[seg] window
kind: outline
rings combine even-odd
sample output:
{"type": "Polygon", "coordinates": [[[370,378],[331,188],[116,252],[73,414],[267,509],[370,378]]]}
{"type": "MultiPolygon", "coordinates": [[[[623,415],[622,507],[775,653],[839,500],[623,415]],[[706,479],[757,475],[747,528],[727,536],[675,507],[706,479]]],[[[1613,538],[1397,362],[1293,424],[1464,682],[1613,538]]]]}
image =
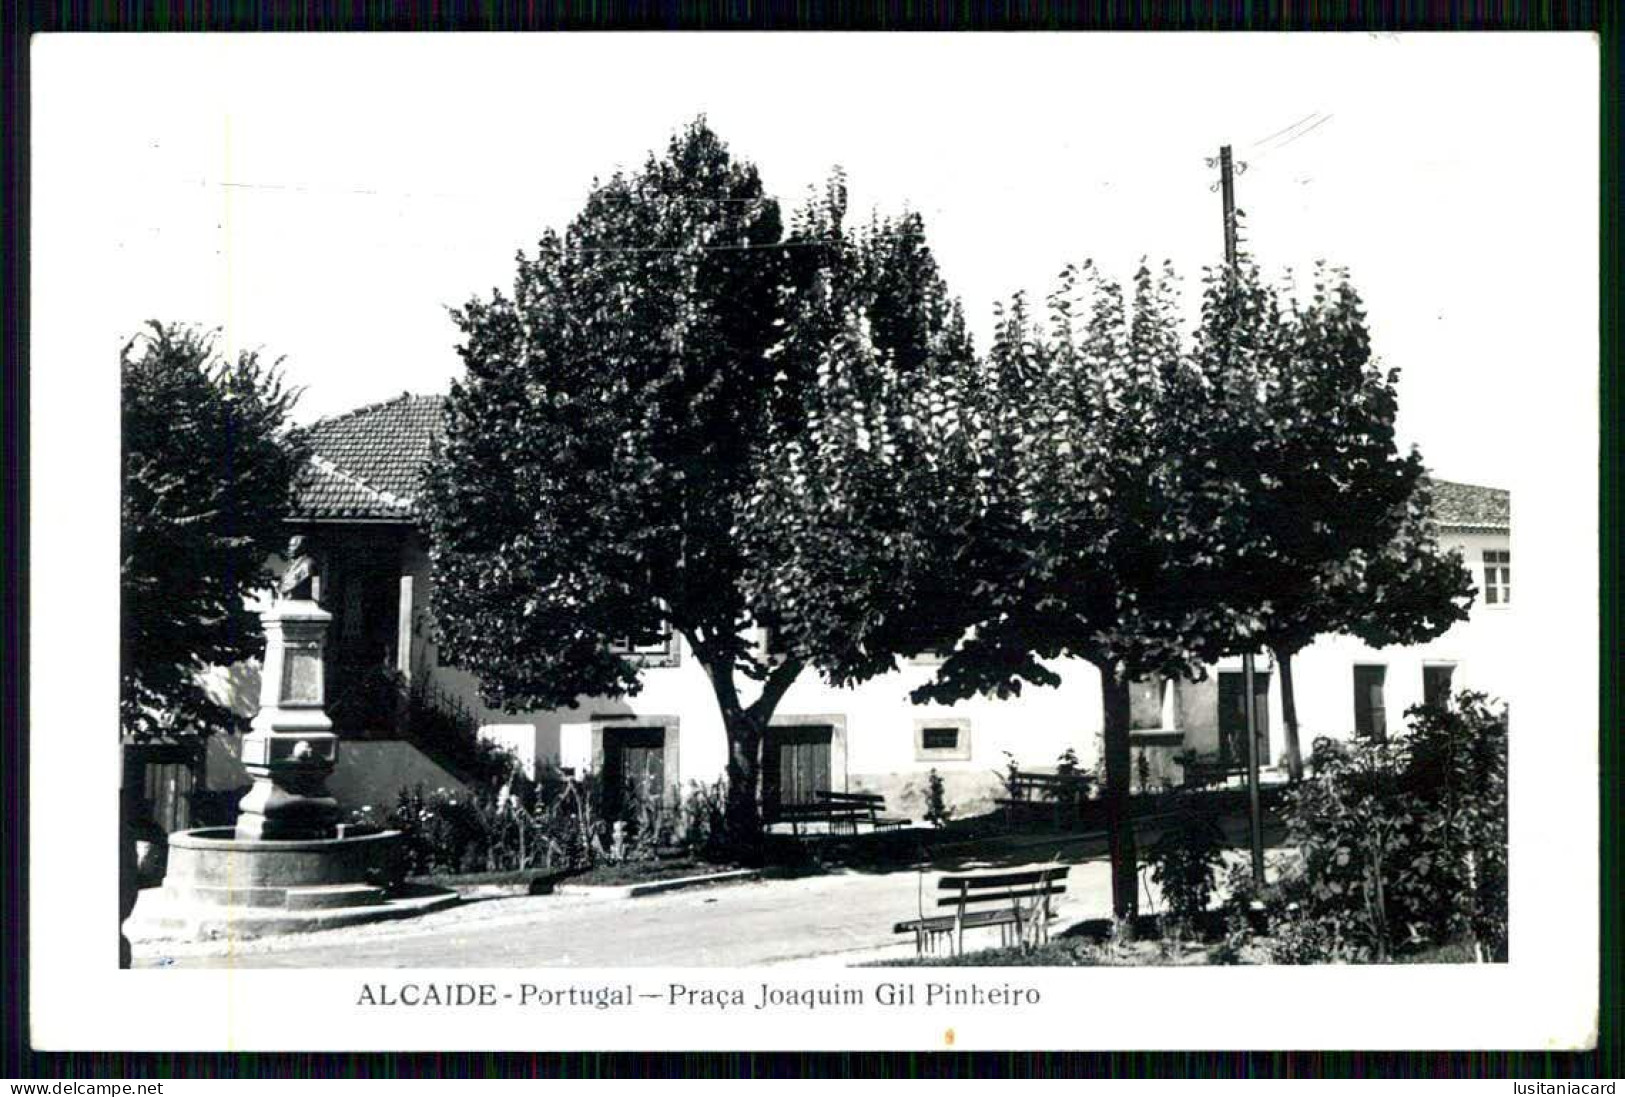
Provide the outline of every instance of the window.
{"type": "Polygon", "coordinates": [[[660,636],[656,641],[648,643],[634,643],[630,636],[612,637],[607,645],[610,653],[621,656],[640,666],[647,667],[672,667],[678,665],[678,649],[676,636],[669,625],[662,623],[660,636]]]}
{"type": "Polygon", "coordinates": [[[966,760],[971,759],[970,723],[967,719],[939,718],[915,720],[915,739],[916,761],[943,761],[966,760]]]}
{"type": "Polygon", "coordinates": [[[770,664],[777,664],[783,662],[789,654],[789,648],[782,630],[778,627],[762,625],[757,628],[757,641],[753,648],[752,654],[759,661],[770,664]]]}
{"type": "Polygon", "coordinates": [[[1424,665],[1423,670],[1423,701],[1426,706],[1441,706],[1447,704],[1451,691],[1454,665],[1441,664],[1439,665],[1424,665]]]}
{"type": "Polygon", "coordinates": [[[1484,600],[1486,605],[1510,605],[1510,550],[1484,550],[1483,555],[1484,577],[1484,600]]]}
{"type": "Polygon", "coordinates": [[[1355,735],[1379,741],[1386,739],[1385,684],[1386,667],[1381,665],[1356,665],[1353,671],[1354,697],[1355,735]]]}
{"type": "Polygon", "coordinates": [[[1154,730],[1171,729],[1175,726],[1172,718],[1174,711],[1173,685],[1171,680],[1155,675],[1130,683],[1131,730],[1154,730]]]}
{"type": "Polygon", "coordinates": [[[945,661],[958,645],[962,634],[955,632],[943,632],[929,638],[922,646],[921,650],[909,657],[909,662],[914,665],[938,665],[945,661]]]}

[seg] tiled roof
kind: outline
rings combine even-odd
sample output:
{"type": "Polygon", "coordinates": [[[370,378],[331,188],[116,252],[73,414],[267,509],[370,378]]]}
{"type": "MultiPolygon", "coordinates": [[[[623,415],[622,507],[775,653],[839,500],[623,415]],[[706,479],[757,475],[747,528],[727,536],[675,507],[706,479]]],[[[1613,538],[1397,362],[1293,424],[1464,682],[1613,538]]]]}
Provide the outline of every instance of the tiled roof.
{"type": "Polygon", "coordinates": [[[1436,519],[1440,526],[1452,528],[1510,530],[1510,493],[1506,490],[1434,479],[1431,483],[1436,519]]]}
{"type": "MultiPolygon", "coordinates": [[[[415,505],[421,471],[441,422],[442,396],[405,395],[315,423],[309,430],[314,457],[300,480],[295,518],[358,519],[416,521],[419,515],[415,505]]],[[[1441,527],[1504,530],[1510,528],[1510,493],[1504,490],[1435,479],[1431,481],[1436,517],[1441,527]]]]}
{"type": "Polygon", "coordinates": [[[439,427],[442,397],[405,395],[314,423],[308,432],[314,456],[299,481],[294,517],[414,521],[419,517],[415,505],[422,468],[439,427]]]}

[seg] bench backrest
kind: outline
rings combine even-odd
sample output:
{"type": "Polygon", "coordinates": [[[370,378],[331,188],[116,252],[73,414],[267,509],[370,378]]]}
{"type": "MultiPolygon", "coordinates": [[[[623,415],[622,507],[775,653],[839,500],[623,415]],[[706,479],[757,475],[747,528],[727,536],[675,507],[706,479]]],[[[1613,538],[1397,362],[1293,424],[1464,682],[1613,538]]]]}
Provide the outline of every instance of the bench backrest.
{"type": "Polygon", "coordinates": [[[865,810],[856,805],[827,803],[816,803],[781,804],[771,815],[772,819],[782,821],[796,820],[843,819],[856,817],[865,814],[865,810]]]}
{"type": "Polygon", "coordinates": [[[1010,791],[1015,798],[1021,799],[1035,793],[1056,797],[1063,794],[1082,794],[1089,784],[1089,777],[1083,774],[1068,776],[1052,773],[1038,773],[1018,772],[1009,779],[1010,791]]]}
{"type": "Polygon", "coordinates": [[[988,874],[945,876],[939,881],[939,892],[953,892],[938,899],[937,907],[960,906],[974,903],[995,902],[1005,903],[1063,894],[1070,866],[1057,866],[1048,868],[988,874]]]}
{"type": "Polygon", "coordinates": [[[879,808],[884,807],[884,797],[878,794],[862,793],[846,793],[830,791],[819,791],[817,795],[819,800],[835,804],[849,804],[879,808]]]}

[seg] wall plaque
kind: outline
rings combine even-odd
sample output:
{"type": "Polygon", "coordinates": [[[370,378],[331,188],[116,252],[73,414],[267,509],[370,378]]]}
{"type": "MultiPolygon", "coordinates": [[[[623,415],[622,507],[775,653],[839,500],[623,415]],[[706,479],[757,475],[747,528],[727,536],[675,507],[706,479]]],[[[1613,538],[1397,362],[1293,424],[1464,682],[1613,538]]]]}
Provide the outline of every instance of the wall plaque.
{"type": "Polygon", "coordinates": [[[321,648],[316,645],[286,647],[284,657],[281,697],[282,704],[311,704],[318,705],[322,703],[322,669],[321,648]]]}

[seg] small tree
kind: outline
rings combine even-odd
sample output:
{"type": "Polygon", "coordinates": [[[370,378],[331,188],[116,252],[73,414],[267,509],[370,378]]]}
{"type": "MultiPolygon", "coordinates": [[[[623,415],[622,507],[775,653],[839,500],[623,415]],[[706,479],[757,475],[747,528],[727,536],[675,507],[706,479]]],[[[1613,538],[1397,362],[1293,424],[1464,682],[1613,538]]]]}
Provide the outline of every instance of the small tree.
{"type": "Polygon", "coordinates": [[[294,479],[307,453],[298,434],[287,427],[297,392],[285,387],[276,365],[263,365],[254,353],[242,353],[233,364],[216,355],[211,336],[186,326],[153,323],[121,351],[122,435],[121,564],[121,726],[126,735],[202,734],[235,728],[239,722],[230,709],[211,699],[199,680],[203,669],[257,656],[263,650],[263,634],[244,600],[270,586],[267,558],[284,547],[294,479]]]}
{"type": "Polygon", "coordinates": [[[1060,677],[1042,661],[1070,655],[1084,659],[1099,671],[1104,717],[1104,800],[1113,868],[1113,913],[1130,918],[1137,905],[1136,856],[1126,809],[1131,778],[1129,683],[1154,674],[1190,676],[1231,644],[1246,624],[1232,604],[1231,564],[1249,552],[1241,483],[1219,464],[1190,456],[1215,450],[1229,426],[1223,378],[1204,378],[1194,371],[1177,334],[1174,276],[1140,269],[1127,308],[1121,288],[1087,268],[1067,270],[1050,300],[1048,331],[1033,324],[1019,296],[1003,314],[984,376],[983,504],[966,539],[965,555],[986,562],[988,579],[967,585],[963,595],[978,611],[976,628],[916,696],[949,701],[982,691],[1002,697],[1018,694],[1024,682],[1057,686],[1060,677]]]}
{"type": "Polygon", "coordinates": [[[1345,272],[1317,268],[1310,302],[1282,301],[1278,291],[1263,282],[1256,266],[1245,257],[1232,268],[1208,272],[1195,354],[1202,373],[1222,381],[1232,404],[1204,459],[1215,461],[1246,487],[1249,536],[1258,550],[1235,563],[1233,600],[1252,598],[1254,623],[1243,643],[1267,645],[1280,667],[1288,764],[1293,781],[1302,779],[1302,763],[1292,670],[1292,658],[1324,633],[1351,633],[1376,646],[1417,643],[1436,637],[1466,616],[1474,588],[1458,554],[1440,550],[1431,522],[1430,499],[1419,452],[1399,453],[1395,442],[1396,372],[1382,369],[1371,354],[1363,307],[1345,272]]]}

